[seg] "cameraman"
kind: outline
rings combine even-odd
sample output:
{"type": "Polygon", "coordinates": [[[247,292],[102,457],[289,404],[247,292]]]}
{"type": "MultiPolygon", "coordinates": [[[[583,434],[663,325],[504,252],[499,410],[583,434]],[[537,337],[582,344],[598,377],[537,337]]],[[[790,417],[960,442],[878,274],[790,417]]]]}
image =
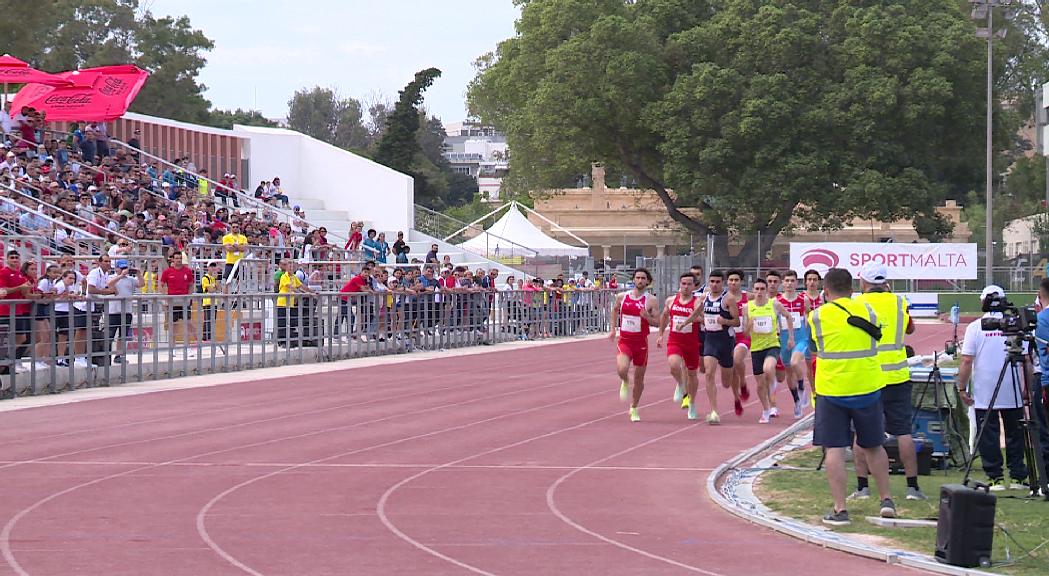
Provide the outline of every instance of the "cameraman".
{"type": "Polygon", "coordinates": [[[961,352],[962,358],[957,381],[958,391],[964,403],[975,408],[977,430],[987,418],[988,422],[979,441],[977,449],[992,492],[1005,490],[999,432],[999,418],[1004,426],[1006,456],[1011,478],[1010,489],[1025,489],[1028,472],[1024,455],[1024,440],[1021,427],[1023,412],[1021,400],[1015,395],[1022,383],[1016,382],[1009,370],[1004,371],[1002,383],[993,406],[989,405],[1006,361],[1006,337],[1001,330],[984,331],[981,325],[983,320],[991,318],[1000,320],[1003,316],[1000,310],[1005,300],[1005,291],[997,285],[988,285],[981,294],[983,317],[967,325],[961,352]],[[971,390],[968,384],[972,377],[971,390]]]}

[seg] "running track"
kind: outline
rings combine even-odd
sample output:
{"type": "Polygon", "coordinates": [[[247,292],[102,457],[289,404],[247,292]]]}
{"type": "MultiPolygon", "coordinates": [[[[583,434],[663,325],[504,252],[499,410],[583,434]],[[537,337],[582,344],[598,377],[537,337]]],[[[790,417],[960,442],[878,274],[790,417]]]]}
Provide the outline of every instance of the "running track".
{"type": "MultiPolygon", "coordinates": [[[[613,346],[603,339],[541,347],[60,405],[5,413],[0,424],[3,442],[0,452],[0,575],[421,574],[788,575],[818,566],[823,573],[910,575],[913,571],[818,548],[735,519],[707,499],[703,486],[709,472],[724,460],[774,434],[792,420],[759,426],[753,400],[742,420],[733,416],[728,391],[721,394],[722,426],[693,423],[670,400],[672,387],[662,350],[651,347],[650,371],[639,424],[629,423],[613,371],[613,346]]],[[[946,329],[925,325],[907,341],[923,351],[941,347],[946,329]]],[[[781,390],[780,405],[790,411],[789,395],[781,390]]]]}

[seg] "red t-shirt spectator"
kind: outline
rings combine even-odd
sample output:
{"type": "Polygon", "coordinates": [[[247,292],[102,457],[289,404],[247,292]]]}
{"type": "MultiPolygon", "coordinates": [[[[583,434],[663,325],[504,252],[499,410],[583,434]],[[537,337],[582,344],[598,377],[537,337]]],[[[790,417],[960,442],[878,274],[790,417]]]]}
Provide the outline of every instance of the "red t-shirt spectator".
{"type": "MultiPolygon", "coordinates": [[[[28,277],[24,275],[17,269],[6,267],[0,267],[0,287],[7,288],[14,288],[25,284],[29,281],[28,277]]],[[[14,307],[14,314],[17,316],[29,315],[31,310],[31,303],[18,303],[14,307]]],[[[0,304],[0,318],[7,318],[10,314],[10,304],[0,304]]],[[[8,293],[2,300],[10,300],[23,299],[25,296],[20,292],[16,293],[8,293]]]]}
{"type": "MultiPolygon", "coordinates": [[[[341,293],[360,293],[365,286],[370,286],[369,280],[360,275],[356,275],[349,280],[340,290],[341,293]]],[[[343,300],[348,300],[348,297],[343,297],[343,300]]]]}
{"type": "Polygon", "coordinates": [[[344,249],[351,250],[355,251],[359,249],[364,236],[362,234],[359,230],[354,230],[349,239],[345,245],[344,249]]]}
{"type": "Polygon", "coordinates": [[[168,290],[168,295],[188,295],[195,279],[192,271],[187,265],[180,268],[170,267],[164,270],[161,276],[161,283],[167,286],[168,290]]]}

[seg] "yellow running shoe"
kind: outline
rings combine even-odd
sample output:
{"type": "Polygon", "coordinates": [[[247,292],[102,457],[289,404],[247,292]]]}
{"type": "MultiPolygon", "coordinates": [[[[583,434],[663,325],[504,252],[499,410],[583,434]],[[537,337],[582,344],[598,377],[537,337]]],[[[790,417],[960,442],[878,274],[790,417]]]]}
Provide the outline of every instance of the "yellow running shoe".
{"type": "Polygon", "coordinates": [[[683,409],[687,409],[689,408],[691,403],[690,398],[690,396],[686,394],[683,398],[681,402],[681,408],[683,409]]]}
{"type": "Polygon", "coordinates": [[[640,420],[639,412],[637,407],[631,407],[629,413],[631,422],[639,422],[640,420]]]}
{"type": "Polygon", "coordinates": [[[629,386],[627,382],[623,381],[620,387],[620,401],[624,401],[628,400],[630,391],[629,386]]]}

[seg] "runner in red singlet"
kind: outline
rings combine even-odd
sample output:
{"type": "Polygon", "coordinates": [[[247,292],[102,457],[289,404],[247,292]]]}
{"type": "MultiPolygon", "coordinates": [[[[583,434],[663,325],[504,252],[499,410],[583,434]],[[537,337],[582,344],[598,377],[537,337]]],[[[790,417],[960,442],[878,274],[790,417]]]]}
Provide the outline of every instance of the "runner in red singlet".
{"type": "MultiPolygon", "coordinates": [[[[694,276],[694,284],[693,297],[702,299],[705,291],[705,281],[704,270],[701,265],[694,265],[690,267],[689,273],[694,276]]],[[[699,348],[699,355],[702,358],[704,336],[703,335],[702,323],[696,323],[696,337],[699,348]]],[[[688,409],[691,404],[691,395],[686,393],[682,399],[680,404],[682,409],[688,409]]],[[[705,366],[701,360],[699,367],[699,374],[705,373],[705,366]]]]}
{"type": "MultiPolygon", "coordinates": [[[[680,275],[678,294],[667,299],[661,318],[657,347],[662,347],[666,329],[670,326],[670,334],[667,343],[667,354],[671,373],[677,383],[674,396],[675,403],[681,401],[686,394],[690,397],[694,397],[698,390],[698,378],[697,371],[700,366],[700,347],[693,334],[699,327],[699,323],[686,321],[693,314],[700,299],[694,297],[695,281],[691,272],[680,275]]],[[[688,419],[693,420],[697,419],[696,404],[690,403],[688,410],[688,419]]]]}
{"type": "Polygon", "coordinates": [[[805,327],[808,310],[806,296],[803,292],[797,292],[798,277],[796,271],[788,270],[783,276],[783,289],[777,299],[791,316],[794,328],[793,332],[794,346],[792,350],[786,343],[788,332],[786,318],[780,318],[781,359],[786,368],[787,383],[794,401],[794,419],[800,419],[806,406],[803,398],[804,388],[804,380],[808,372],[806,358],[808,347],[807,328],[805,327]]]}
{"type": "Polygon", "coordinates": [[[750,395],[746,380],[745,362],[750,355],[751,338],[744,329],[748,298],[747,293],[742,290],[743,270],[733,269],[726,273],[728,292],[737,299],[738,313],[740,320],[740,327],[730,330],[734,333],[735,345],[733,351],[733,377],[731,383],[734,396],[734,408],[737,416],[742,415],[743,411],[743,403],[749,401],[750,395]]]}
{"type": "Polygon", "coordinates": [[[639,422],[638,406],[644,387],[644,378],[648,357],[648,336],[651,325],[659,322],[656,299],[645,291],[652,279],[651,273],[646,269],[640,268],[633,272],[634,289],[616,296],[611,311],[611,327],[609,339],[617,344],[617,370],[620,380],[620,398],[626,400],[630,392],[629,369],[632,363],[634,367],[633,396],[629,414],[631,421],[639,422]]]}

